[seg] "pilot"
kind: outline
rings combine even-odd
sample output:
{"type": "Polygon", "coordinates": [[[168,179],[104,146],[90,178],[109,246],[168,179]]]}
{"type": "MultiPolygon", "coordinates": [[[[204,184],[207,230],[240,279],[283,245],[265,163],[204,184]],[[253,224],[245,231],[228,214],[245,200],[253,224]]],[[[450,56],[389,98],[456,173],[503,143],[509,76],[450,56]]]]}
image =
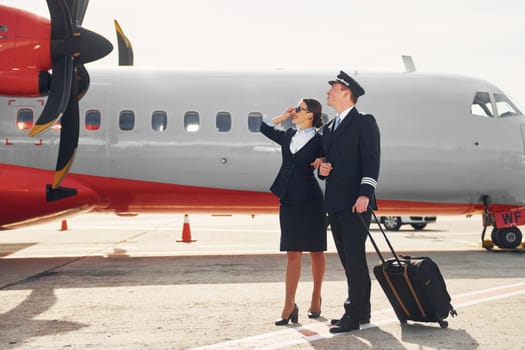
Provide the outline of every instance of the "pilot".
{"type": "Polygon", "coordinates": [[[344,313],[341,318],[332,320],[331,333],[346,332],[359,329],[361,323],[368,323],[370,319],[370,296],[371,284],[365,251],[367,235],[358,215],[362,215],[367,225],[370,226],[371,214],[370,208],[375,209],[375,191],[379,174],[380,156],[380,135],[378,126],[373,116],[359,113],[355,105],[359,97],[365,94],[364,87],[342,70],[335,80],[328,81],[331,87],[327,93],[327,104],[336,110],[336,117],[323,127],[323,142],[325,158],[319,169],[319,176],[326,181],[325,206],[338,254],[345,271],[347,282],[348,296],[344,304],[344,313]]]}
{"type": "Polygon", "coordinates": [[[298,323],[298,308],[295,302],[295,296],[301,272],[302,251],[310,251],[313,286],[310,307],[308,314],[308,318],[319,318],[321,313],[321,290],[325,269],[325,257],[324,252],[327,248],[326,225],[326,218],[323,207],[323,193],[314,175],[314,170],[320,163],[315,160],[322,155],[322,139],[316,128],[322,127],[322,106],[318,100],[305,98],[301,100],[297,107],[289,107],[280,115],[261,124],[261,132],[270,139],[281,145],[282,161],[280,169],[270,189],[280,200],[280,226],[281,230],[280,251],[287,251],[285,294],[285,300],[280,319],[274,323],[278,326],[289,324],[290,320],[294,323],[298,323]],[[276,129],[275,126],[290,118],[295,127],[284,131],[276,129]]]}

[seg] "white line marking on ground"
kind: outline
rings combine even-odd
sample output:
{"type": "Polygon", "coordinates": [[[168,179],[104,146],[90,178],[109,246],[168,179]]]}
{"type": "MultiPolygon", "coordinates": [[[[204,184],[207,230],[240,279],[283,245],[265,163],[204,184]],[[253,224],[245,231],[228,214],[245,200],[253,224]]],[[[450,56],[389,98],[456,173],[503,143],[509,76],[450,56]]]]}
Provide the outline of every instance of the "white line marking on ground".
{"type": "MultiPolygon", "coordinates": [[[[269,350],[281,349],[290,346],[307,343],[323,339],[327,339],[336,335],[329,333],[328,321],[320,323],[316,323],[298,327],[289,328],[281,330],[248,337],[195,348],[192,350],[213,350],[246,349],[269,350]]],[[[457,295],[452,298],[452,305],[457,309],[523,294],[525,294],[525,282],[518,283],[485,289],[457,295]]],[[[363,329],[378,327],[396,322],[399,322],[391,308],[372,312],[373,323],[362,326],[363,329]]]]}

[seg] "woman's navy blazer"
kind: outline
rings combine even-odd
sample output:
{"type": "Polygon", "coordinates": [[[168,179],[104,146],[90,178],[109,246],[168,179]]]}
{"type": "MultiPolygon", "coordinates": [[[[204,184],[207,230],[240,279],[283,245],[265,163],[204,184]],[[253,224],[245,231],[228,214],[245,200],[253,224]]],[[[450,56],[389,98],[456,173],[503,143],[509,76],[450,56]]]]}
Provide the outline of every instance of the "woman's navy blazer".
{"type": "Polygon", "coordinates": [[[322,155],[322,137],[318,133],[311,139],[296,153],[292,154],[290,150],[290,145],[292,138],[297,131],[291,128],[286,131],[277,130],[262,122],[260,129],[263,134],[280,145],[282,154],[282,161],[280,169],[273,183],[270,188],[271,192],[280,198],[294,203],[301,202],[315,198],[323,197],[323,193],[314,175],[314,168],[310,165],[314,160],[322,155]]]}

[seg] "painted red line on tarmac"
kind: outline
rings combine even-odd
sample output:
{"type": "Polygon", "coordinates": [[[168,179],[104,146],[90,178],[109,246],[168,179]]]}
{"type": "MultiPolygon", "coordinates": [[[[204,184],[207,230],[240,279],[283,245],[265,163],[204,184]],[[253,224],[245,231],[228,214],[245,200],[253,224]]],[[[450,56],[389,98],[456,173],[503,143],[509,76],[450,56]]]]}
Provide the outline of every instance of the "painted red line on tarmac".
{"type": "Polygon", "coordinates": [[[303,330],[299,330],[299,334],[300,333],[306,337],[309,337],[313,336],[318,335],[318,333],[314,331],[306,329],[301,329],[303,330]]]}
{"type": "MultiPolygon", "coordinates": [[[[327,339],[337,335],[329,333],[329,321],[325,322],[315,323],[262,334],[258,335],[195,348],[192,350],[227,350],[232,349],[241,350],[246,349],[269,350],[275,350],[295,345],[308,343],[323,339],[327,339]]],[[[525,282],[486,289],[458,295],[453,297],[452,303],[456,309],[473,305],[488,302],[497,299],[502,299],[521,294],[525,294],[525,282]]],[[[397,322],[399,322],[392,309],[385,309],[378,311],[372,312],[372,317],[373,323],[361,326],[361,329],[365,329],[377,327],[397,322]]]]}

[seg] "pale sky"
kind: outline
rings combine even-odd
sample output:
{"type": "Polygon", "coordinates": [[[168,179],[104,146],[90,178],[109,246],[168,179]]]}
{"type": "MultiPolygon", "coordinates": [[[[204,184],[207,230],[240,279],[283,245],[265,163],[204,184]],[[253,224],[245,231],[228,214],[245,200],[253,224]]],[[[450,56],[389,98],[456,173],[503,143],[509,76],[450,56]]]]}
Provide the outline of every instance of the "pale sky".
{"type": "MultiPolygon", "coordinates": [[[[147,1],[103,0],[91,0],[83,25],[87,28],[103,35],[114,44],[115,49],[107,58],[87,66],[116,66],[118,61],[113,19],[117,19],[133,45],[136,66],[168,67],[195,69],[272,69],[277,68],[334,70],[334,75],[341,69],[352,71],[404,71],[401,55],[412,55],[418,71],[460,74],[488,80],[497,85],[513,97],[524,113],[525,105],[525,4],[524,0],[396,0],[203,0],[153,0],[147,1]]],[[[1,0],[1,4],[21,8],[49,18],[46,2],[42,0],[1,0]]]]}

